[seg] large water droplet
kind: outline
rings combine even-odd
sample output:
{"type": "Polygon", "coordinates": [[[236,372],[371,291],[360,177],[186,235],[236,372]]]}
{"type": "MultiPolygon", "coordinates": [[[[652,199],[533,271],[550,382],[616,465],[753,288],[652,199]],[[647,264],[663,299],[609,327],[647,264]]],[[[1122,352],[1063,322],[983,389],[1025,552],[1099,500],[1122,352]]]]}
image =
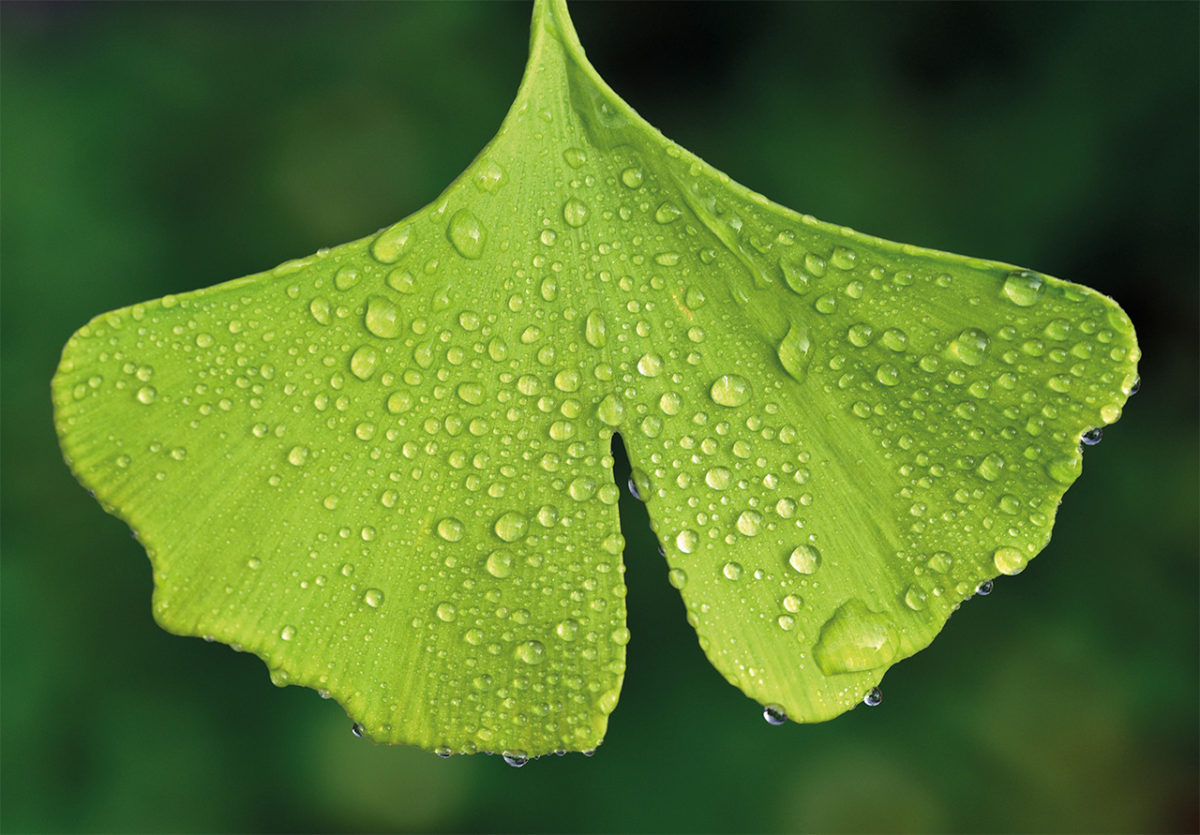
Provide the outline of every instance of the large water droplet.
{"type": "Polygon", "coordinates": [[[512,558],[510,554],[499,551],[493,551],[487,558],[485,562],[485,567],[489,574],[499,579],[504,579],[511,575],[512,571],[512,558]]]}
{"type": "Polygon", "coordinates": [[[899,645],[892,623],[886,615],[870,611],[860,599],[853,598],[840,606],[822,627],[818,640],[813,649],[813,655],[818,665],[826,675],[871,670],[888,664],[896,655],[899,645]]]}
{"type": "Polygon", "coordinates": [[[515,651],[515,655],[518,660],[530,665],[540,665],[545,659],[545,647],[540,641],[527,641],[518,645],[515,651]]]}
{"type": "Polygon", "coordinates": [[[378,358],[377,352],[369,346],[360,346],[350,358],[350,369],[355,376],[364,381],[369,379],[374,373],[376,369],[378,358]]]}
{"type": "Polygon", "coordinates": [[[792,323],[777,349],[780,362],[784,369],[795,379],[799,381],[803,381],[810,362],[812,345],[805,325],[797,323],[792,323]]]}
{"type": "Polygon", "coordinates": [[[439,536],[443,539],[450,542],[455,542],[461,540],[464,532],[464,527],[462,522],[452,517],[448,517],[439,521],[436,528],[439,536]]]}
{"type": "Polygon", "coordinates": [[[389,339],[398,337],[401,332],[401,325],[398,309],[394,303],[388,299],[378,296],[373,296],[368,299],[364,317],[364,323],[367,330],[376,336],[389,339]]]}
{"type": "Polygon", "coordinates": [[[411,239],[411,225],[401,221],[380,233],[372,243],[370,250],[373,257],[383,263],[394,263],[402,256],[411,239]]]}
{"type": "Polygon", "coordinates": [[[678,550],[684,553],[693,553],[699,545],[700,539],[696,531],[688,529],[685,529],[678,534],[676,538],[676,546],[678,550]]]}
{"type": "Polygon", "coordinates": [[[583,202],[576,198],[570,198],[563,204],[562,213],[565,222],[572,227],[582,227],[587,221],[589,213],[588,207],[583,202]]]}
{"type": "Polygon", "coordinates": [[[473,260],[481,257],[486,241],[486,231],[481,221],[470,209],[463,208],[459,210],[452,216],[447,228],[447,236],[454,248],[462,257],[473,260]]]}
{"type": "Polygon", "coordinates": [[[527,518],[519,514],[511,511],[503,514],[495,521],[494,530],[499,538],[507,542],[513,542],[525,536],[528,526],[527,518]]]}
{"type": "Polygon", "coordinates": [[[728,407],[737,407],[743,405],[750,399],[751,393],[750,384],[742,377],[735,375],[723,375],[712,383],[710,391],[711,399],[717,404],[728,407]]]}
{"type": "Polygon", "coordinates": [[[616,426],[620,424],[624,416],[625,411],[623,401],[615,395],[609,394],[602,399],[597,408],[597,414],[604,423],[610,426],[616,426]]]}
{"type": "Polygon", "coordinates": [[[1006,297],[1015,304],[1022,307],[1030,307],[1038,302],[1044,291],[1044,282],[1041,276],[1029,271],[1015,271],[1006,278],[1003,287],[1003,292],[1006,297]]]}
{"type": "Polygon", "coordinates": [[[585,337],[588,343],[592,346],[598,348],[604,347],[607,342],[607,332],[605,319],[599,311],[593,310],[587,317],[585,321],[585,337]]]}
{"type": "Polygon", "coordinates": [[[987,334],[978,329],[968,328],[961,332],[950,344],[950,353],[965,364],[971,366],[978,366],[984,362],[990,343],[990,339],[987,334]]]}
{"type": "Polygon", "coordinates": [[[821,555],[817,548],[809,544],[802,544],[794,549],[789,555],[787,561],[790,567],[801,574],[810,575],[816,572],[821,562],[821,555]]]}
{"type": "Polygon", "coordinates": [[[779,705],[772,704],[764,707],[763,714],[764,720],[769,724],[775,726],[783,725],[787,722],[788,718],[785,710],[779,705]]]}
{"type": "Polygon", "coordinates": [[[1025,553],[1015,548],[1009,547],[1003,547],[994,551],[993,560],[996,569],[1001,573],[1007,575],[1014,575],[1019,573],[1026,567],[1027,557],[1025,553]]]}

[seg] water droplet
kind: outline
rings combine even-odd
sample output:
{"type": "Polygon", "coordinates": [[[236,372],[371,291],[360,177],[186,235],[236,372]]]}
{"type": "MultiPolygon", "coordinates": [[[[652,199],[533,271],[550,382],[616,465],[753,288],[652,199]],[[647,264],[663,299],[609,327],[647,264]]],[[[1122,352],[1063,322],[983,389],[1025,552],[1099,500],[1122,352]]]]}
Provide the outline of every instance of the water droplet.
{"type": "Polygon", "coordinates": [[[795,614],[799,612],[803,606],[803,602],[802,598],[794,594],[789,594],[783,598],[782,603],[783,608],[788,612],[795,614]]]}
{"type": "Polygon", "coordinates": [[[597,408],[597,413],[600,419],[606,424],[610,426],[618,426],[624,418],[624,405],[620,398],[612,394],[608,394],[601,401],[597,408]]]}
{"type": "Polygon", "coordinates": [[[1015,271],[1006,278],[1003,287],[1003,292],[1006,297],[1015,304],[1021,307],[1030,307],[1038,302],[1044,291],[1044,282],[1041,276],[1029,271],[1015,271]]]}
{"type": "Polygon", "coordinates": [[[494,551],[486,558],[485,567],[489,574],[499,579],[504,579],[511,575],[512,571],[512,557],[507,553],[499,551],[494,551]]]}
{"type": "Polygon", "coordinates": [[[694,552],[698,546],[700,541],[699,535],[694,530],[686,529],[678,534],[676,538],[676,546],[681,552],[690,554],[694,552]]]}
{"type": "Polygon", "coordinates": [[[349,266],[344,266],[337,271],[334,277],[334,285],[340,291],[346,291],[357,285],[361,277],[359,272],[356,268],[349,266]]]}
{"type": "Polygon", "coordinates": [[[641,186],[644,179],[644,175],[641,169],[636,167],[629,167],[622,171],[620,177],[622,184],[631,189],[635,189],[641,186]]]}
{"type": "Polygon", "coordinates": [[[711,399],[717,404],[728,407],[738,407],[749,401],[751,395],[750,384],[742,377],[735,375],[723,375],[712,383],[710,393],[711,399]]]}
{"type": "Polygon", "coordinates": [[[1006,462],[1003,457],[995,453],[992,453],[984,457],[976,470],[977,474],[988,481],[995,481],[1000,478],[1006,466],[1006,462]]]}
{"type": "Polygon", "coordinates": [[[456,542],[462,539],[464,531],[464,527],[462,522],[452,517],[448,517],[439,521],[437,525],[437,533],[443,539],[450,542],[456,542]]]}
{"type": "Polygon", "coordinates": [[[905,605],[909,608],[915,611],[923,610],[927,604],[927,596],[923,589],[915,585],[910,585],[906,590],[904,596],[905,605]]]}
{"type": "Polygon", "coordinates": [[[466,382],[459,385],[456,390],[458,397],[464,402],[473,405],[478,405],[483,402],[485,395],[485,391],[482,385],[476,382],[466,382]]]}
{"type": "Polygon", "coordinates": [[[403,254],[411,239],[411,224],[400,222],[380,233],[372,243],[370,250],[373,257],[380,262],[389,264],[397,261],[403,254]]]}
{"type": "Polygon", "coordinates": [[[308,448],[301,446],[294,446],[289,452],[287,456],[288,463],[298,467],[304,465],[309,454],[308,448]]]}
{"type": "Polygon", "coordinates": [[[310,313],[319,324],[328,325],[332,320],[331,306],[327,299],[320,297],[315,297],[311,302],[309,306],[310,313]]]}
{"type": "Polygon", "coordinates": [[[1099,444],[1102,439],[1103,431],[1101,427],[1093,427],[1082,434],[1080,439],[1083,444],[1089,446],[1093,446],[1099,444]]]}
{"type": "Polygon", "coordinates": [[[505,762],[510,766],[517,768],[523,767],[529,760],[529,756],[522,751],[509,751],[505,750],[502,755],[505,762]]]}
{"type": "Polygon", "coordinates": [[[455,606],[451,603],[447,602],[442,602],[435,608],[435,614],[440,621],[445,622],[453,622],[456,618],[457,611],[455,606]]]}
{"type": "Polygon", "coordinates": [[[886,363],[881,365],[876,369],[875,376],[876,380],[881,384],[888,387],[896,386],[900,381],[900,372],[895,366],[886,363]]]}
{"type": "Polygon", "coordinates": [[[378,357],[377,352],[369,346],[360,346],[350,358],[350,369],[355,376],[364,381],[369,379],[375,373],[378,357]]]}
{"type": "Polygon", "coordinates": [[[687,574],[683,569],[675,568],[668,571],[668,581],[675,589],[683,589],[687,583],[687,574]]]}
{"type": "Polygon", "coordinates": [[[679,218],[681,214],[681,210],[676,206],[669,202],[664,202],[657,209],[655,215],[656,222],[660,224],[668,224],[679,218]]]}
{"type": "Polygon", "coordinates": [[[802,324],[792,323],[777,349],[782,367],[795,379],[801,382],[804,378],[810,361],[812,347],[806,326],[802,324]]]}
{"type": "Polygon", "coordinates": [[[769,725],[777,726],[785,724],[788,720],[786,712],[780,705],[771,704],[764,707],[763,714],[764,719],[769,725]]]}
{"type": "Polygon", "coordinates": [[[364,317],[364,323],[367,330],[376,336],[389,339],[398,337],[401,333],[401,326],[398,309],[394,303],[388,299],[378,296],[373,296],[368,299],[364,317]]]}
{"type": "Polygon", "coordinates": [[[848,329],[847,336],[849,342],[856,347],[862,348],[870,344],[873,338],[874,330],[871,325],[864,323],[858,323],[853,325],[848,329]]]}
{"type": "Polygon", "coordinates": [[[971,366],[977,366],[983,363],[990,344],[990,339],[987,334],[978,329],[968,328],[961,332],[950,344],[950,353],[965,364],[971,366]]]}
{"type": "Polygon", "coordinates": [[[295,627],[287,624],[280,632],[280,638],[284,641],[290,641],[294,639],[297,631],[295,627]]]}
{"type": "Polygon", "coordinates": [[[577,169],[584,165],[587,161],[587,156],[585,151],[576,147],[572,147],[563,151],[564,160],[573,168],[577,169]]]}
{"type": "Polygon", "coordinates": [[[491,159],[481,162],[475,176],[475,183],[482,190],[489,193],[495,193],[504,183],[506,175],[502,167],[491,159]]]}
{"type": "Polygon", "coordinates": [[[874,687],[868,691],[864,697],[863,702],[867,707],[874,707],[879,705],[882,701],[883,696],[880,687],[874,687]]]}
{"type": "Polygon", "coordinates": [[[821,564],[821,555],[817,548],[809,544],[802,544],[794,549],[788,557],[787,563],[796,571],[801,574],[808,575],[814,574],[821,564]]]}
{"type": "Polygon", "coordinates": [[[515,655],[518,660],[530,665],[540,665],[545,659],[545,648],[543,644],[538,641],[527,641],[518,645],[515,651],[515,655]]]}
{"type": "Polygon", "coordinates": [[[732,474],[728,469],[721,467],[716,467],[707,471],[705,478],[706,483],[714,489],[724,489],[728,486],[732,479],[732,474]]]}
{"type": "Polygon", "coordinates": [[[976,590],[976,594],[980,596],[986,596],[992,593],[994,585],[993,581],[989,579],[979,584],[976,590]]]}
{"type": "Polygon", "coordinates": [[[352,724],[351,731],[354,736],[358,738],[365,738],[365,730],[363,725],[357,722],[352,724]]]}
{"type": "Polygon", "coordinates": [[[607,332],[605,319],[600,312],[593,310],[587,317],[585,323],[585,337],[588,343],[592,346],[598,348],[604,347],[607,342],[607,332]]]}
{"type": "Polygon", "coordinates": [[[587,207],[583,202],[576,198],[570,198],[563,204],[562,213],[565,222],[572,227],[582,227],[587,221],[589,212],[587,207]]]}
{"type": "Polygon", "coordinates": [[[734,561],[729,561],[724,564],[722,568],[722,574],[728,579],[734,581],[740,580],[743,570],[742,566],[738,563],[734,561]]]}
{"type": "Polygon", "coordinates": [[[506,542],[513,542],[526,535],[528,524],[527,519],[520,514],[510,511],[501,515],[494,524],[494,531],[498,537],[506,542]]]}
{"type": "Polygon", "coordinates": [[[383,603],[383,593],[380,589],[374,588],[368,588],[363,595],[363,602],[368,606],[372,608],[378,608],[383,603]]]}
{"type": "Polygon", "coordinates": [[[486,231],[478,217],[469,209],[464,208],[459,210],[452,216],[447,228],[447,237],[455,249],[462,257],[473,260],[481,257],[486,241],[486,231]]]}
{"type": "Polygon", "coordinates": [[[1011,547],[1002,547],[994,552],[993,559],[995,566],[1000,573],[1007,575],[1014,575],[1019,573],[1026,567],[1027,557],[1022,551],[1011,547]]]}
{"type": "Polygon", "coordinates": [[[747,510],[739,514],[736,524],[738,531],[746,536],[754,536],[758,534],[760,530],[763,517],[759,512],[752,510],[747,510]]]}
{"type": "Polygon", "coordinates": [[[157,398],[157,390],[151,386],[145,386],[138,389],[136,395],[136,399],[143,404],[148,405],[154,402],[157,398]]]}
{"type": "Polygon", "coordinates": [[[663,366],[663,361],[661,356],[652,353],[644,355],[640,358],[637,364],[637,368],[640,374],[647,377],[657,377],[662,372],[663,366]]]}
{"type": "Polygon", "coordinates": [[[387,275],[385,280],[388,286],[400,293],[407,294],[412,294],[416,292],[415,281],[413,276],[409,271],[399,268],[393,270],[387,275]]]}
{"type": "Polygon", "coordinates": [[[898,651],[899,643],[890,619],[884,614],[871,612],[861,600],[852,598],[836,610],[822,628],[818,640],[813,649],[813,655],[822,671],[827,675],[875,669],[891,662],[898,651]]]}

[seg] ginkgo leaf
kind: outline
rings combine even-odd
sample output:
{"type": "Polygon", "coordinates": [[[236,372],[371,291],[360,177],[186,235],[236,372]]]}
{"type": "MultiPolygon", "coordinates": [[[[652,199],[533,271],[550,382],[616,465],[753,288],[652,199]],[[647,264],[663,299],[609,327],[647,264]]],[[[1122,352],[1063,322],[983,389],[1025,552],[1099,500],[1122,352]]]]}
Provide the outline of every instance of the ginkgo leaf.
{"type": "Polygon", "coordinates": [[[1110,300],[1084,287],[1004,264],[891,243],[797,214],[749,191],[661,135],[618,98],[587,62],[561,0],[536,0],[527,73],[498,135],[436,202],[382,232],[233,282],[100,315],[70,338],[52,388],[65,459],[105,508],[130,524],[154,564],[154,615],[166,630],[223,641],[264,658],[276,683],[309,685],[340,701],[365,736],[447,752],[505,751],[514,764],[546,751],[594,749],[619,698],[628,633],[611,443],[619,432],[690,621],[715,668],[776,718],[823,721],[859,703],[892,664],[928,645],[955,608],[994,575],[1018,573],[1047,543],[1059,499],[1081,470],[1080,443],[1117,418],[1135,382],[1138,351],[1128,317],[1110,300]]]}

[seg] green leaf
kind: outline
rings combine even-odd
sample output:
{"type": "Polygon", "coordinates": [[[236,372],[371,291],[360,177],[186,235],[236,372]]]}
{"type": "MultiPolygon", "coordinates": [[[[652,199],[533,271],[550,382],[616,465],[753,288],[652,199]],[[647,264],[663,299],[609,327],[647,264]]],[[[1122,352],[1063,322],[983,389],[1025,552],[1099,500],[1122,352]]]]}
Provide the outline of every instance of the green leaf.
{"type": "Polygon", "coordinates": [[[620,690],[628,638],[611,443],[619,432],[690,621],[715,668],[750,697],[799,722],[828,719],[858,704],[891,665],[927,646],[957,606],[997,574],[1017,574],[1047,543],[1059,499],[1079,474],[1084,433],[1116,420],[1135,382],[1139,353],[1128,317],[1110,300],[1083,287],[1009,265],[891,243],[794,213],[742,187],[657,132],[611,91],[586,61],[561,0],[537,0],[525,80],[497,136],[436,202],[380,233],[223,285],[102,314],[71,337],[52,387],[65,459],[107,510],[130,523],[154,564],[154,615],[166,630],[220,640],[263,657],[276,683],[312,686],[337,699],[370,738],[449,752],[506,751],[511,759],[599,745],[620,690]]]}

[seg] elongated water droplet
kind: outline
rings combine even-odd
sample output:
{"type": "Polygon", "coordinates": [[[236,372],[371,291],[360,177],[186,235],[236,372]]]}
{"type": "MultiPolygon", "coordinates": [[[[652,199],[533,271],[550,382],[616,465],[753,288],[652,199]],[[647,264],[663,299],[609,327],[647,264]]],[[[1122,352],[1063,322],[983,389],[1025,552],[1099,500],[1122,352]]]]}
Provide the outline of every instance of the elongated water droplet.
{"type": "Polygon", "coordinates": [[[891,662],[898,651],[899,643],[890,619],[884,614],[871,612],[861,600],[853,598],[837,609],[823,626],[813,652],[817,664],[826,675],[869,670],[883,666],[891,662]]]}
{"type": "Polygon", "coordinates": [[[571,198],[564,203],[562,210],[563,219],[569,225],[573,227],[581,227],[586,223],[589,215],[588,207],[583,202],[576,198],[571,198]]]}
{"type": "Polygon", "coordinates": [[[1044,282],[1041,276],[1029,271],[1017,271],[1010,274],[1006,279],[1003,286],[1003,294],[1013,303],[1022,307],[1029,307],[1035,305],[1040,299],[1044,291],[1044,282]]]}
{"type": "Polygon", "coordinates": [[[447,228],[447,236],[454,248],[462,257],[473,260],[481,257],[486,241],[486,230],[477,216],[469,209],[464,208],[459,210],[452,216],[447,228]]]}
{"type": "Polygon", "coordinates": [[[367,330],[376,336],[389,339],[398,337],[401,332],[401,326],[398,309],[391,300],[378,296],[373,296],[368,299],[364,316],[364,323],[367,330]]]}
{"type": "Polygon", "coordinates": [[[607,343],[607,331],[605,319],[599,311],[592,311],[587,317],[585,323],[585,337],[588,343],[592,346],[598,348],[604,347],[607,343]]]}
{"type": "Polygon", "coordinates": [[[372,243],[370,250],[373,257],[380,262],[387,264],[396,262],[403,254],[411,239],[411,224],[400,222],[380,233],[372,243]]]}
{"type": "Polygon", "coordinates": [[[821,555],[817,548],[808,544],[802,544],[794,549],[788,556],[788,563],[792,569],[801,574],[810,575],[816,572],[821,562],[821,555]]]}
{"type": "Polygon", "coordinates": [[[780,362],[784,369],[797,381],[803,381],[810,362],[812,345],[809,338],[807,326],[797,323],[792,323],[777,349],[780,362]]]}

